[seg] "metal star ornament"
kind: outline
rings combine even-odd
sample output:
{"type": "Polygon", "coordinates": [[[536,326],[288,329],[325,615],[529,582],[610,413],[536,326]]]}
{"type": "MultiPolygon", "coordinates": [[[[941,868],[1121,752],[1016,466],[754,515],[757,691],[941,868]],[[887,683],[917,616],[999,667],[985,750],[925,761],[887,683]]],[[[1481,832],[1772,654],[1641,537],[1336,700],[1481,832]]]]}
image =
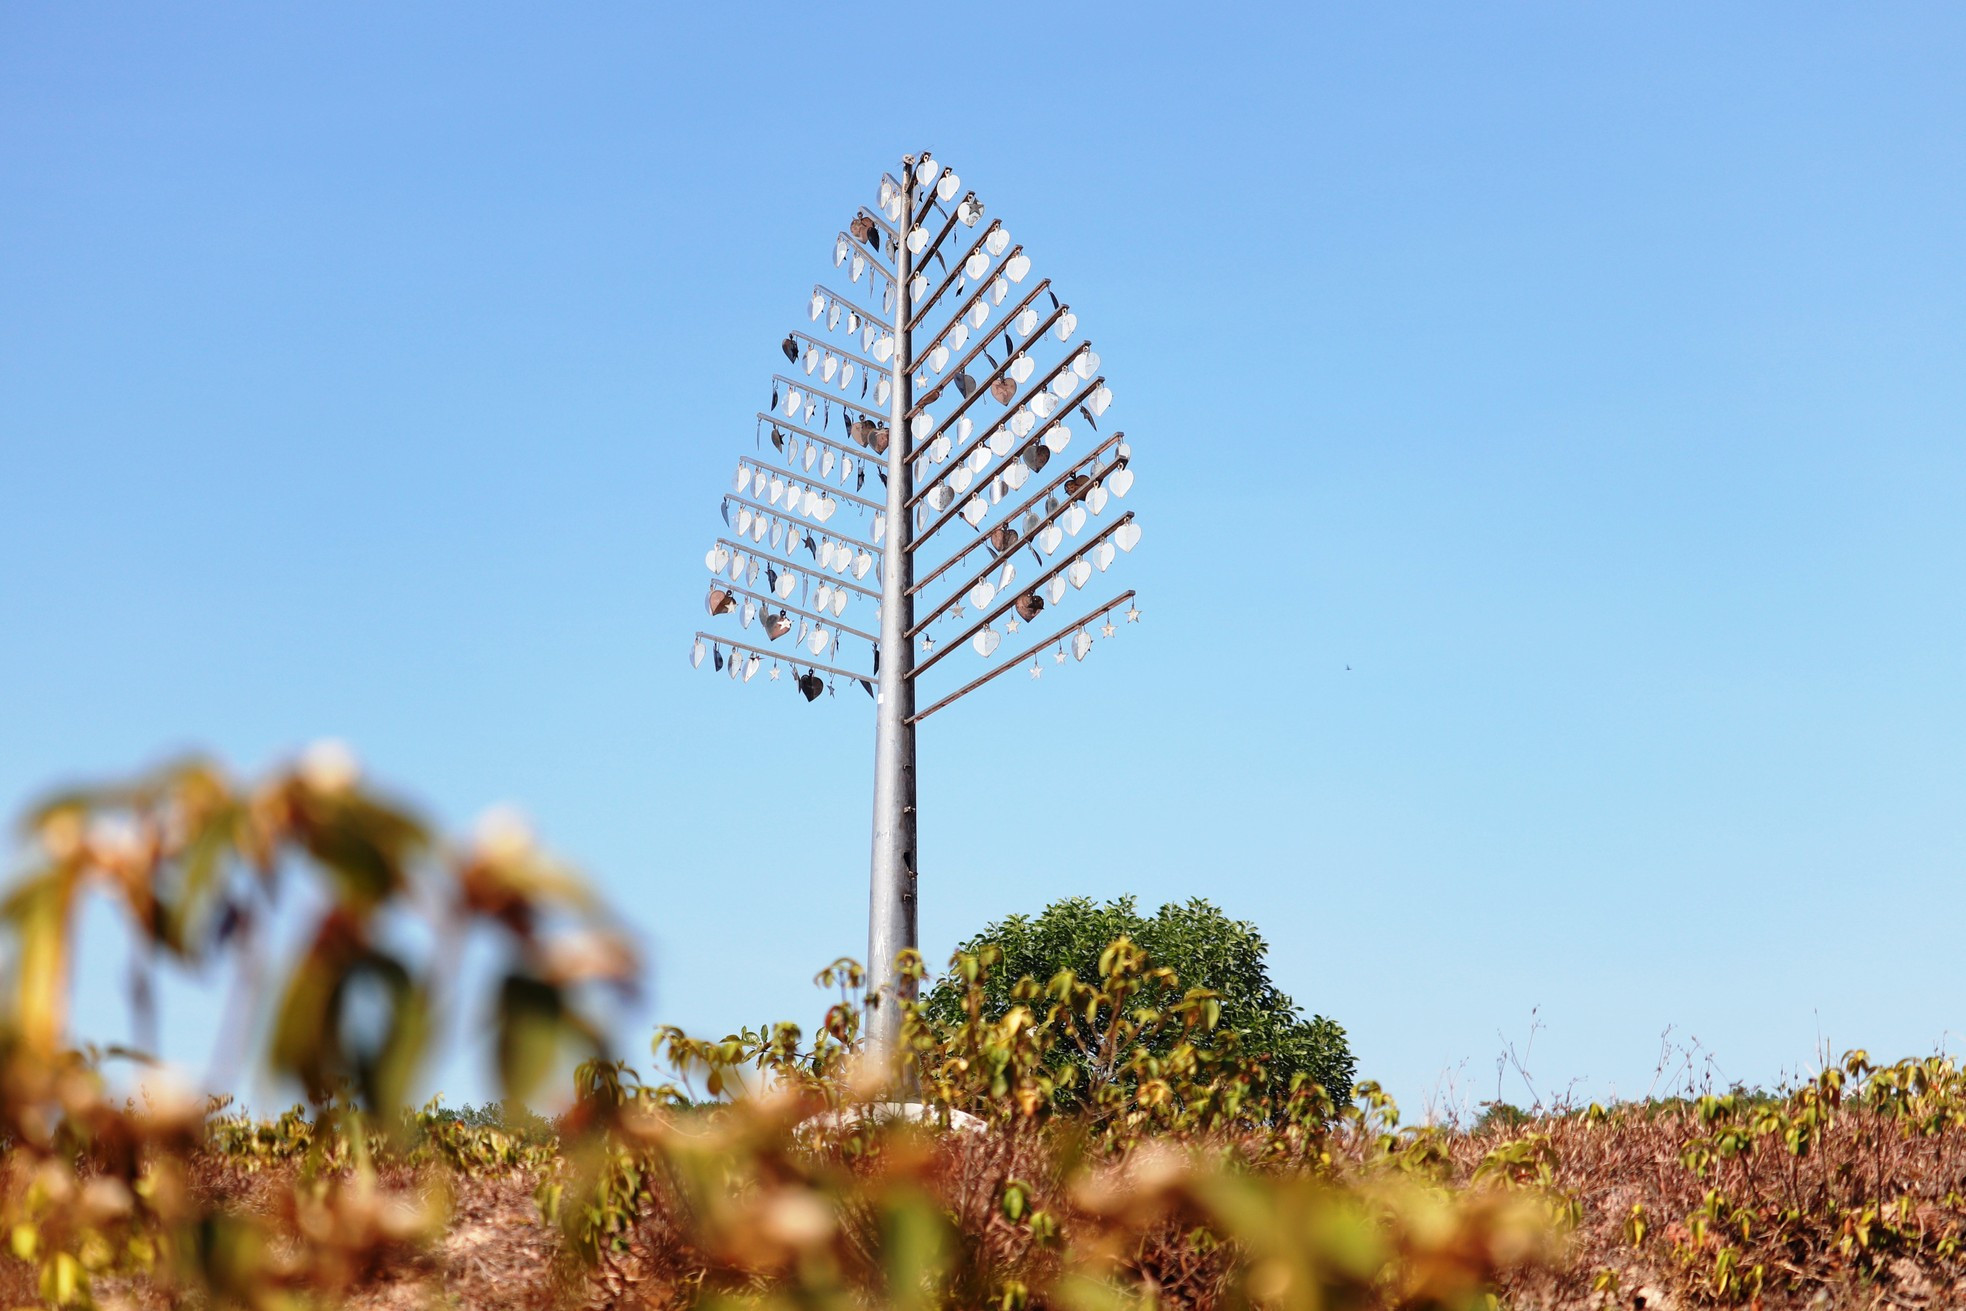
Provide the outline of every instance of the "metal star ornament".
{"type": "Polygon", "coordinates": [[[1109,638],[1113,637],[1117,631],[1115,626],[1108,618],[1104,623],[1100,631],[1102,637],[1109,638]]]}
{"type": "Polygon", "coordinates": [[[1130,606],[1126,614],[1126,621],[1129,623],[1136,623],[1140,620],[1142,613],[1137,606],[1130,606]]]}

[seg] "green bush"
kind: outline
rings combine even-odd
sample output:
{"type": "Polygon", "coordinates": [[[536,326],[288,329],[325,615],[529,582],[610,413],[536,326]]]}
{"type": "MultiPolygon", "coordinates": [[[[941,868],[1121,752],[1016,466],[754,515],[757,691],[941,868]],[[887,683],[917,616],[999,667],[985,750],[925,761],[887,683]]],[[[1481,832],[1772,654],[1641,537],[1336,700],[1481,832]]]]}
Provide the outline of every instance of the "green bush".
{"type": "MultiPolygon", "coordinates": [[[[1002,952],[1002,960],[983,982],[988,1015],[1000,1016],[1010,1007],[1017,982],[1026,977],[1042,985],[1064,970],[1089,983],[1099,980],[1101,954],[1120,937],[1129,939],[1146,953],[1153,966],[1171,969],[1180,981],[1165,997],[1143,997],[1147,1004],[1165,1004],[1186,988],[1205,988],[1219,995],[1218,1033],[1233,1033],[1243,1052],[1264,1061],[1276,1087],[1286,1088],[1298,1073],[1318,1083],[1341,1105],[1350,1097],[1356,1065],[1341,1025],[1318,1014],[1305,1019],[1296,1004],[1270,980],[1266,962],[1267,945],[1252,922],[1232,920],[1205,898],[1164,905],[1151,917],[1143,916],[1130,895],[1102,904],[1081,896],[1057,901],[1035,917],[1014,915],[987,927],[960,949],[973,954],[992,944],[1002,952]]],[[[944,976],[922,1004],[927,1017],[949,1024],[961,1020],[964,981],[944,976]]],[[[1080,1052],[1081,1063],[1092,1059],[1092,1052],[1080,1052]]]]}

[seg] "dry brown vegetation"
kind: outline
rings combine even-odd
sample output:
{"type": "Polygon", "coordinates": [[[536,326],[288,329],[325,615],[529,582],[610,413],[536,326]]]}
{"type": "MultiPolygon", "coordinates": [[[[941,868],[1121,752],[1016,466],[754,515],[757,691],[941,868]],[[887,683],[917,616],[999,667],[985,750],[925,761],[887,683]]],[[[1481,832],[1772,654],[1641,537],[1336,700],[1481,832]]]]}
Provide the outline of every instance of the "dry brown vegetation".
{"type": "Polygon", "coordinates": [[[1123,938],[1106,950],[1096,979],[1021,980],[1006,1011],[984,1005],[990,950],[951,962],[968,998],[957,1016],[908,1013],[893,1061],[869,1062],[857,1048],[861,978],[847,961],[821,974],[840,996],[810,1037],[792,1025],[708,1042],[668,1029],[656,1036],[649,1082],[610,1051],[595,992],[631,982],[635,963],[573,878],[508,822],[447,848],[404,812],[366,792],[346,760],[329,755],[244,789],[203,764],[116,789],[59,798],[30,817],[34,859],[5,906],[9,952],[0,1034],[1,1305],[519,1307],[1324,1308],[1948,1306],[1966,1303],[1965,1080],[1944,1058],[1874,1068],[1861,1052],[1779,1096],[1740,1091],[1504,1118],[1477,1130],[1404,1125],[1390,1099],[1366,1083],[1339,1106],[1302,1078],[1281,1086],[1218,1020],[1218,1000],[1175,979],[1123,938]],[[250,959],[254,927],[283,880],[317,875],[328,907],[278,991],[266,1061],[309,1094],[308,1106],[266,1122],[184,1095],[124,1101],[68,1036],[67,998],[77,900],[92,890],[118,897],[156,952],[194,965],[250,959]],[[400,1104],[421,1060],[460,932],[489,933],[508,953],[493,999],[503,1088],[518,1096],[578,1058],[574,1106],[555,1123],[400,1104]],[[431,916],[428,955],[404,954],[392,917],[431,916]],[[924,1124],[885,1116],[897,1088],[927,1112],[924,1124]],[[354,1024],[350,998],[364,992],[372,1009],[354,1024]]]}

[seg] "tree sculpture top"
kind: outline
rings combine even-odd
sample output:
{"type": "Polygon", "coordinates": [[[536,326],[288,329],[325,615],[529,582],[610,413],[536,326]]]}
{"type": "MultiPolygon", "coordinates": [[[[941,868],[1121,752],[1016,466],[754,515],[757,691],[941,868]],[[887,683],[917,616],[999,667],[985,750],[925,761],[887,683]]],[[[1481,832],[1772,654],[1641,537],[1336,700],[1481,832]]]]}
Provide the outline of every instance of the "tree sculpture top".
{"type": "MultiPolygon", "coordinates": [[[[832,243],[833,263],[860,295],[817,283],[805,307],[813,330],[792,330],[779,345],[787,367],[771,377],[769,407],[757,414],[755,453],[741,457],[721,511],[727,529],[705,557],[713,578],[706,603],[711,616],[733,620],[742,637],[697,632],[691,658],[747,682],[764,669],[775,682],[786,672],[807,701],[856,682],[877,704],[874,872],[870,959],[878,995],[909,993],[890,965],[897,950],[915,947],[914,727],[921,720],[1027,661],[1031,679],[1044,674],[1043,656],[1084,659],[1098,639],[1115,636],[1114,614],[1140,618],[1130,589],[1089,607],[1066,603],[1139,541],[1141,527],[1117,504],[1134,482],[1124,433],[1103,431],[1113,395],[1097,352],[1047,277],[1031,282],[1032,259],[957,176],[924,152],[881,179],[875,206],[860,208],[832,243]],[[1063,607],[1077,615],[1032,643],[1041,613],[1063,607]],[[919,689],[934,683],[934,699],[917,711],[919,689]]],[[[873,1025],[877,1040],[886,1034],[893,1008],[873,1025]]]]}

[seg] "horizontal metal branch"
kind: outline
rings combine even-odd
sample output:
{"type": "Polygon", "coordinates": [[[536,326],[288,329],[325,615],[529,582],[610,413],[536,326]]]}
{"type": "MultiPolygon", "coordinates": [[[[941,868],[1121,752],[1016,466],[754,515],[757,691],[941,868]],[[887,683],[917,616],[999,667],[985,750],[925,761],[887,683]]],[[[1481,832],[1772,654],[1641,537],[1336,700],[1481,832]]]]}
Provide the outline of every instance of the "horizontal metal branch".
{"type": "MultiPolygon", "coordinates": [[[[971,309],[979,303],[988,292],[995,280],[986,274],[978,283],[975,291],[964,303],[943,325],[923,351],[925,356],[948,337],[957,323],[963,320],[971,309]]],[[[1041,281],[1018,307],[1009,312],[1014,316],[1033,299],[1038,291],[1049,285],[1049,279],[1041,281]]],[[[991,327],[978,327],[974,330],[987,339],[996,329],[991,327]]],[[[1021,253],[1023,248],[1020,244],[1006,252],[1005,261],[1021,253]]],[[[938,294],[956,280],[951,277],[938,294]]]]}
{"type": "MultiPolygon", "coordinates": [[[[1003,457],[994,457],[977,476],[980,482],[999,476],[1000,472],[1043,441],[1045,436],[1068,417],[1072,407],[1066,402],[1053,417],[1043,421],[1003,457]]],[[[953,500],[937,519],[923,531],[914,535],[909,548],[911,555],[960,512],[962,500],[953,500]]],[[[951,458],[959,465],[970,451],[977,449],[977,443],[971,443],[964,452],[951,458]]],[[[1103,375],[1089,386],[1094,389],[1105,381],[1103,375]]],[[[1100,449],[1112,442],[1109,438],[1100,449]]]]}
{"type": "Polygon", "coordinates": [[[851,410],[872,422],[885,425],[891,418],[887,411],[871,409],[840,395],[834,395],[815,387],[810,379],[801,379],[774,372],[772,379],[809,394],[810,399],[829,402],[845,411],[851,410]]]}
{"type": "MultiPolygon", "coordinates": [[[[890,366],[881,364],[800,330],[794,329],[788,335],[795,339],[802,340],[825,352],[857,363],[867,372],[886,377],[892,382],[893,372],[890,366]]],[[[822,385],[831,386],[836,385],[827,381],[822,385]]]]}
{"type": "MultiPolygon", "coordinates": [[[[1069,466],[1051,482],[1006,514],[1000,523],[1010,524],[1021,514],[1060,487],[1079,470],[1096,463],[1099,455],[1125,438],[1123,433],[1115,433],[1069,466]]],[[[987,545],[989,536],[985,534],[977,537],[909,588],[909,595],[915,595],[956,563],[971,554],[977,547],[987,545]]],[[[1048,514],[1033,528],[1033,533],[1041,530],[1063,514],[1074,503],[1081,498],[1075,497],[1048,514]]],[[[1104,471],[1088,475],[1095,484],[1120,464],[1116,462],[1104,471]]],[[[980,579],[980,575],[958,590],[958,596],[980,579]]],[[[1030,533],[1019,537],[1020,543],[1029,539],[1030,533]]],[[[954,513],[957,507],[952,505],[951,510],[944,514],[954,513]]]]}
{"type": "Polygon", "coordinates": [[[886,329],[892,328],[884,313],[872,310],[861,304],[855,299],[837,291],[821,283],[815,283],[813,290],[845,308],[858,314],[864,321],[877,324],[886,329]]]}
{"type": "MultiPolygon", "coordinates": [[[[1027,405],[1061,374],[1070,368],[1079,352],[1075,351],[1033,383],[1027,391],[1004,406],[1004,417],[985,427],[979,427],[968,444],[958,451],[954,451],[945,466],[919,487],[907,503],[911,510],[924,499],[933,487],[950,477],[970,451],[986,439],[989,432],[1008,423],[1009,417],[1027,405]]],[[[986,387],[980,386],[950,417],[929,436],[924,444],[931,443],[946,431],[948,427],[986,387]]],[[[1062,408],[1056,419],[1047,420],[1048,425],[1063,419],[1065,410],[1070,408],[1067,398],[1059,397],[1058,402],[1062,408]]],[[[1006,361],[1005,367],[991,377],[1002,376],[1010,363],[1006,361]]],[[[1090,349],[1089,340],[1080,349],[1090,349]]]]}
{"type": "Polygon", "coordinates": [[[844,456],[865,461],[877,467],[882,463],[881,457],[873,453],[870,448],[859,448],[811,431],[770,412],[756,412],[757,419],[767,422],[778,428],[834,449],[844,456]]]}
{"type": "MultiPolygon", "coordinates": [[[[983,249],[983,242],[989,241],[989,234],[1004,227],[1002,218],[990,218],[989,225],[977,239],[969,243],[969,250],[963,251],[963,257],[952,266],[936,290],[908,320],[909,328],[920,328],[929,311],[936,308],[936,301],[942,300],[942,294],[955,285],[955,275],[969,263],[969,257],[983,249]]],[[[1000,271],[1006,263],[1011,263],[1011,257],[1025,249],[1021,245],[1006,253],[1002,260],[992,255],[991,259],[1000,271]]],[[[989,287],[992,281],[991,277],[982,277],[976,281],[979,287],[989,287]]],[[[972,190],[968,195],[975,195],[972,190]]]]}
{"type": "MultiPolygon", "coordinates": [[[[741,553],[799,573],[827,578],[830,572],[816,563],[804,564],[757,549],[755,544],[741,542],[728,538],[720,537],[715,539],[715,544],[724,545],[736,553],[741,553]]],[[[878,603],[881,599],[880,594],[841,578],[834,577],[829,579],[836,588],[844,588],[878,603]]],[[[720,571],[713,571],[714,576],[722,576],[720,571]]]]}
{"type": "MultiPolygon", "coordinates": [[[[992,325],[989,331],[978,330],[977,342],[945,375],[909,412],[910,418],[925,409],[952,383],[954,378],[966,371],[975,358],[989,347],[1001,325],[992,325]]],[[[1001,376],[1010,363],[1008,359],[993,370],[936,431],[937,435],[963,413],[978,392],[986,389],[991,381],[1001,376]]],[[[1007,312],[1004,322],[1008,323],[1030,306],[1039,293],[1049,288],[1049,279],[1044,279],[1034,286],[1017,305],[1007,312]]],[[[1024,342],[1009,353],[1011,359],[1024,352],[1025,346],[1038,339],[1049,326],[1067,310],[1063,305],[1053,311],[1049,320],[1024,338],[1024,342]]]]}
{"type": "Polygon", "coordinates": [[[723,589],[733,594],[745,597],[822,624],[830,628],[870,641],[878,641],[874,635],[839,622],[835,617],[810,611],[791,605],[773,595],[759,593],[731,584],[723,589]]]}
{"type": "MultiPolygon", "coordinates": [[[[776,507],[734,492],[726,492],[723,498],[725,502],[735,502],[788,524],[810,529],[837,541],[860,547],[881,558],[883,551],[880,546],[839,532],[818,521],[791,517],[783,507],[776,507]]],[[[791,514],[801,513],[794,510],[791,514]]]]}
{"type": "Polygon", "coordinates": [[[1092,610],[1046,639],[1037,643],[956,691],[909,717],[908,723],[916,723],[1014,668],[1021,667],[1024,660],[1033,657],[1063,639],[1066,634],[1083,627],[1093,618],[1109,613],[1119,605],[1134,598],[1137,593],[1133,590],[1128,590],[1105,604],[1092,610]]]}
{"type": "Polygon", "coordinates": [[[845,240],[852,251],[865,256],[869,268],[881,275],[890,287],[895,287],[898,295],[902,294],[895,273],[883,263],[878,253],[867,248],[865,244],[842,229],[837,235],[841,239],[845,240]]]}
{"type": "Polygon", "coordinates": [[[799,481],[824,487],[827,495],[840,498],[880,513],[885,513],[885,505],[829,485],[822,479],[816,479],[805,473],[787,466],[781,466],[757,456],[739,456],[740,465],[749,464],[759,469],[775,473],[789,473],[799,481]]]}
{"type": "Polygon", "coordinates": [[[1034,593],[1105,539],[1134,518],[1134,513],[1129,511],[1083,543],[1075,550],[1060,557],[1054,565],[1028,585],[1015,588],[1011,598],[915,666],[909,677],[917,678],[949,652],[962,644],[1014,607],[1019,596],[1034,593]]]}
{"type": "Polygon", "coordinates": [[[896,239],[896,229],[878,208],[862,205],[857,208],[856,217],[863,215],[867,217],[885,231],[891,241],[896,239]]]}
{"type": "MultiPolygon", "coordinates": [[[[941,283],[908,320],[908,326],[912,329],[919,327],[934,306],[955,282],[960,271],[966,267],[969,258],[983,247],[991,233],[1004,227],[1001,220],[993,220],[964,253],[962,260],[953,265],[941,283]]],[[[1022,251],[1022,244],[1006,252],[1001,261],[991,257],[998,268],[1015,254],[1022,251]]],[[[979,280],[979,288],[986,288],[994,280],[987,275],[979,280]]]]}
{"type": "Polygon", "coordinates": [[[762,657],[791,665],[796,669],[802,667],[811,671],[819,671],[859,681],[872,682],[874,675],[831,666],[800,658],[787,651],[775,651],[768,648],[761,648],[716,634],[699,630],[695,637],[723,646],[756,654],[762,657]]]}
{"type": "Polygon", "coordinates": [[[942,228],[932,240],[915,258],[914,266],[918,271],[926,267],[929,261],[937,256],[943,243],[955,225],[962,205],[975,196],[973,189],[947,213],[942,228]]]}

